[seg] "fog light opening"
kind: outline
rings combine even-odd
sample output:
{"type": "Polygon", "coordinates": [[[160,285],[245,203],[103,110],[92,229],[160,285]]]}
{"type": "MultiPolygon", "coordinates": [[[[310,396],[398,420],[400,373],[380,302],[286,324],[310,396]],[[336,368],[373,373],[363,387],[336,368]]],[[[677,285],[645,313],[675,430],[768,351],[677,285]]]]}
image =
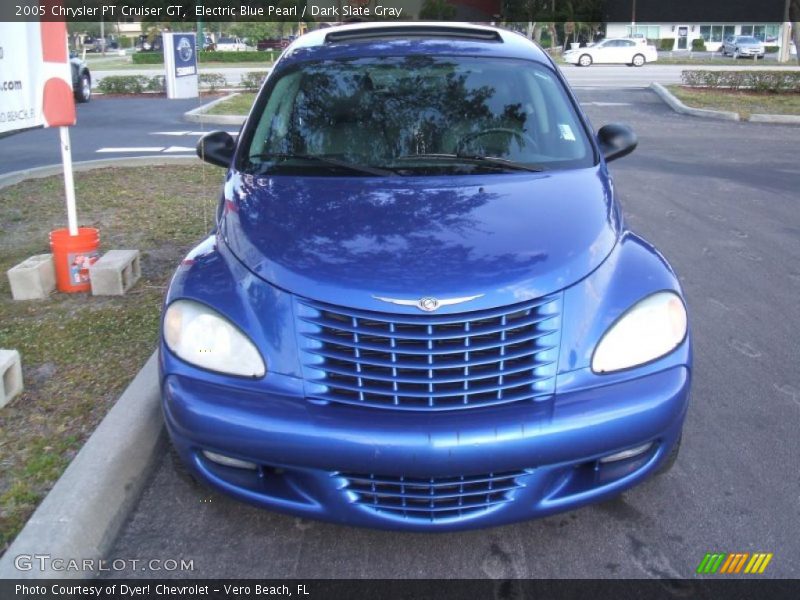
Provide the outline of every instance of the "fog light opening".
{"type": "Polygon", "coordinates": [[[223,466],[251,470],[256,470],[258,466],[254,463],[238,459],[217,453],[206,450],[202,451],[203,456],[215,463],[223,466]]]}
{"type": "Polygon", "coordinates": [[[616,462],[636,457],[646,452],[652,448],[653,442],[644,444],[615,453],[601,458],[599,462],[602,463],[609,463],[616,462]]]}

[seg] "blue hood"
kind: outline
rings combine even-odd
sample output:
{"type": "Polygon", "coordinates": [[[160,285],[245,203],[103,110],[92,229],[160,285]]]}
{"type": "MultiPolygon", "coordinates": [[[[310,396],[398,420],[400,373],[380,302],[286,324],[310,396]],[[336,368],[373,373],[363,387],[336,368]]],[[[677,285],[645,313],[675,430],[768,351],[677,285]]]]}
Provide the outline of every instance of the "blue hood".
{"type": "MultiPolygon", "coordinates": [[[[373,178],[253,176],[230,172],[225,188],[225,209],[220,231],[233,253],[255,274],[289,292],[317,300],[360,308],[387,311],[390,307],[372,296],[400,298],[484,296],[468,304],[470,310],[510,304],[557,291],[584,277],[600,265],[614,247],[620,231],[620,220],[603,167],[589,169],[518,174],[494,174],[482,176],[373,178]]],[[[413,312],[417,309],[392,306],[392,311],[413,312]]],[[[465,311],[465,304],[441,312],[465,311]]]]}

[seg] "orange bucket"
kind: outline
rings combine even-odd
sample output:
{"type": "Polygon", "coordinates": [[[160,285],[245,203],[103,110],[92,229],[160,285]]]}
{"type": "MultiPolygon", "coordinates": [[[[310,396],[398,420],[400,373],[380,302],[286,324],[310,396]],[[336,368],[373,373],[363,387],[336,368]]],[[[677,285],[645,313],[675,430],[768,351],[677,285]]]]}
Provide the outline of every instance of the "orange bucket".
{"type": "Polygon", "coordinates": [[[56,273],[57,289],[62,292],[71,293],[89,291],[91,287],[88,267],[99,259],[99,229],[87,227],[79,227],[77,236],[71,236],[68,229],[58,229],[50,232],[49,237],[56,273]]]}

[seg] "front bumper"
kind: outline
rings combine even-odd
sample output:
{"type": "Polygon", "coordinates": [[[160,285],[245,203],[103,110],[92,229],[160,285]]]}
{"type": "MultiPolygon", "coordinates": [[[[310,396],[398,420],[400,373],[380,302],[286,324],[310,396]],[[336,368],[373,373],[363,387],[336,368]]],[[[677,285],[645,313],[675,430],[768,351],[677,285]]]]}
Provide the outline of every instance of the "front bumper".
{"type": "Polygon", "coordinates": [[[447,413],[402,413],[338,405],[318,405],[302,398],[302,384],[293,378],[272,374],[270,392],[217,385],[182,375],[168,375],[162,380],[163,404],[167,428],[177,451],[195,474],[216,489],[253,504],[306,517],[379,528],[438,531],[491,526],[543,516],[609,498],[640,482],[660,466],[680,435],[688,404],[690,371],[682,365],[637,378],[557,395],[548,400],[447,413]],[[502,499],[482,507],[438,512],[384,510],[351,490],[351,480],[343,475],[355,473],[367,477],[439,481],[513,473],[514,488],[491,497],[502,499]],[[260,465],[256,471],[222,466],[203,457],[203,449],[260,465]],[[603,464],[599,458],[652,441],[650,449],[634,458],[603,464]]]}

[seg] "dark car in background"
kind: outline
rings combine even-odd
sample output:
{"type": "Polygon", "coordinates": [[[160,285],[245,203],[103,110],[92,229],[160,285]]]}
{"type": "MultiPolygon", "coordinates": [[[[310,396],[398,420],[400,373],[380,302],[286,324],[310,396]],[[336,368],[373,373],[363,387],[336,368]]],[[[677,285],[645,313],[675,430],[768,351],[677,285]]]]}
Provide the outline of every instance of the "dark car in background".
{"type": "Polygon", "coordinates": [[[161,35],[156,35],[152,40],[147,34],[140,34],[134,46],[137,51],[142,51],[147,52],[152,51],[159,52],[163,51],[163,39],[161,35]]]}
{"type": "Polygon", "coordinates": [[[290,40],[286,38],[269,38],[257,41],[256,47],[258,51],[279,50],[286,48],[290,44],[290,40]]]}
{"type": "Polygon", "coordinates": [[[72,83],[74,95],[77,102],[84,103],[88,102],[91,98],[91,84],[92,80],[90,71],[85,61],[75,55],[71,55],[70,60],[72,79],[72,83]]]}

